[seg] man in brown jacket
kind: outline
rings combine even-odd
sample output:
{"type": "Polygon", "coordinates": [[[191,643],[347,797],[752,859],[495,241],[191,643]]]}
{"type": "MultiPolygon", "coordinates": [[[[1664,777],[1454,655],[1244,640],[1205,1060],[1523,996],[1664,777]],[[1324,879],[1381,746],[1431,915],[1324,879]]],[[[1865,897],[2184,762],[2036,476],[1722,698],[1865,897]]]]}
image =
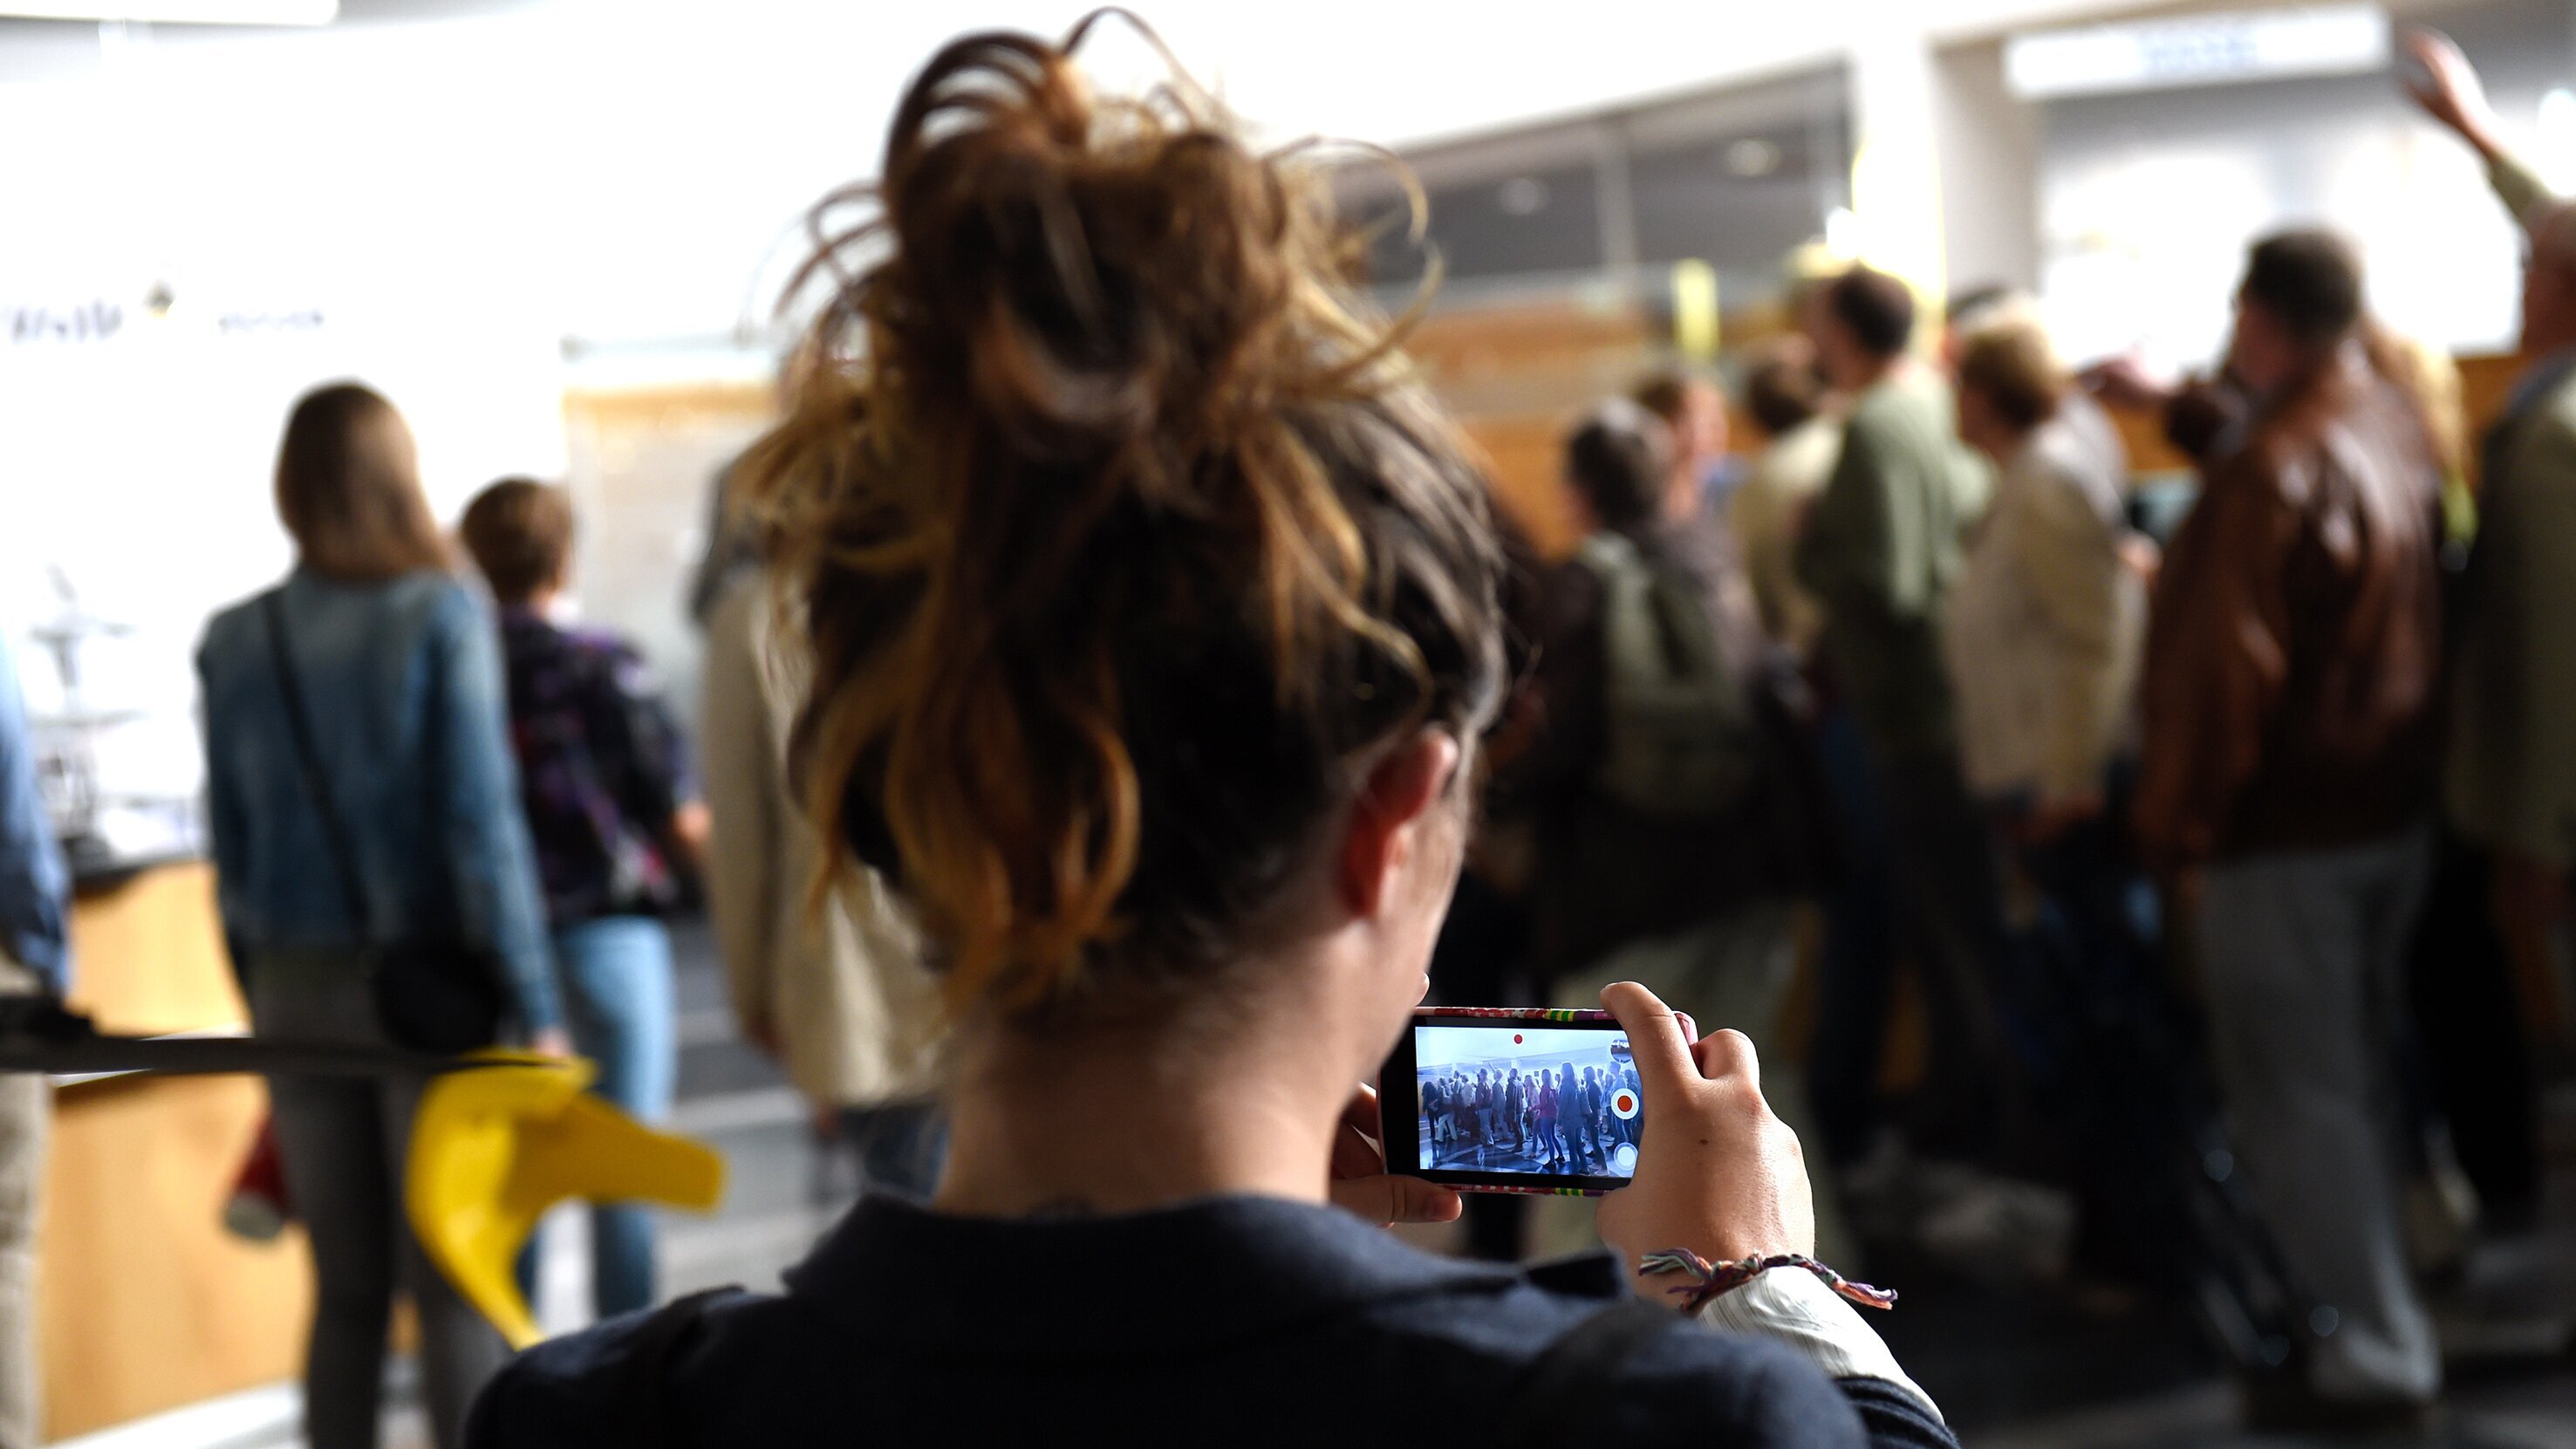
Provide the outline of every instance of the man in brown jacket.
{"type": "Polygon", "coordinates": [[[2251,1180],[2294,1274],[2321,1305],[2305,1382],[2262,1386],[2249,1407],[2270,1422],[2368,1422],[2417,1414],[2439,1389],[2439,1356],[2431,1324],[2408,1273],[2387,1089],[2400,964],[2420,897],[2437,760],[2433,730],[2439,636],[2437,475],[2419,410],[2363,357],[2360,267],[2347,245],[2323,232],[2288,232],[2252,250],[2228,358],[2234,405],[2201,411],[2202,496],[2173,541],[2156,592],[2144,679],[2145,728],[2135,824],[2152,862],[2199,881],[2197,921],[2220,1082],[2251,1180]]]}

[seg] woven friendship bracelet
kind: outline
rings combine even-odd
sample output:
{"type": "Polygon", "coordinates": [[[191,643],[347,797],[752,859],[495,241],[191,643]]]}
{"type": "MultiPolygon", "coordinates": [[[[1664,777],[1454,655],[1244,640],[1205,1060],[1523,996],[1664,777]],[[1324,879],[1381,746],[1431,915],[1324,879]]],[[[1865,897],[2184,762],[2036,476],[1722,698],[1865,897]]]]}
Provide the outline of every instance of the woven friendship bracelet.
{"type": "Polygon", "coordinates": [[[1826,1265],[1799,1253],[1749,1258],[1715,1265],[1686,1249],[1677,1248],[1648,1253],[1641,1258],[1640,1271],[1647,1274],[1678,1274],[1691,1280],[1668,1291],[1682,1299],[1682,1311],[1692,1315],[1713,1300],[1774,1268],[1799,1268],[1814,1274],[1837,1294],[1861,1307],[1882,1310],[1893,1309],[1898,1294],[1847,1279],[1826,1265]]]}

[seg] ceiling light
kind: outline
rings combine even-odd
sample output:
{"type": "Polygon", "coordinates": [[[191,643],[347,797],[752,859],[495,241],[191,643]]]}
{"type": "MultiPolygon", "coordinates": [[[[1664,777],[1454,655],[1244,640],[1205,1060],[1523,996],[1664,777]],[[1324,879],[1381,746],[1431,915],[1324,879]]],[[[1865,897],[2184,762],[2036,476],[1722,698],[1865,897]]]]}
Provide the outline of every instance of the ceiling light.
{"type": "Polygon", "coordinates": [[[340,0],[0,0],[0,18],[186,24],[283,26],[322,26],[337,18],[340,0]]]}
{"type": "Polygon", "coordinates": [[[1733,175],[1743,178],[1754,178],[1769,175],[1779,167],[1782,159],[1781,146],[1767,139],[1756,137],[1737,140],[1726,147],[1723,154],[1725,167],[1733,175]]]}
{"type": "Polygon", "coordinates": [[[1507,216],[1522,217],[1533,215],[1546,207],[1550,198],[1548,185],[1537,177],[1521,176],[1505,182],[1498,192],[1498,203],[1507,216]]]}

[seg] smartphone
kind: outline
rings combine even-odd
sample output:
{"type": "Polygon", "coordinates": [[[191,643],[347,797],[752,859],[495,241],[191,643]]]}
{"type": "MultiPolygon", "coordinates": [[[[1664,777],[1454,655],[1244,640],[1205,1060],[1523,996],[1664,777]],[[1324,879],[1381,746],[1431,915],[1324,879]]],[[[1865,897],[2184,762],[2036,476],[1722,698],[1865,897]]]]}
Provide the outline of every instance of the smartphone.
{"type": "Polygon", "coordinates": [[[1643,1101],[1625,1029],[1606,1011],[1428,1007],[1418,1011],[1381,1073],[1379,1092],[1389,1170],[1469,1191],[1594,1196],[1621,1188],[1633,1174],[1644,1127],[1643,1101]]]}

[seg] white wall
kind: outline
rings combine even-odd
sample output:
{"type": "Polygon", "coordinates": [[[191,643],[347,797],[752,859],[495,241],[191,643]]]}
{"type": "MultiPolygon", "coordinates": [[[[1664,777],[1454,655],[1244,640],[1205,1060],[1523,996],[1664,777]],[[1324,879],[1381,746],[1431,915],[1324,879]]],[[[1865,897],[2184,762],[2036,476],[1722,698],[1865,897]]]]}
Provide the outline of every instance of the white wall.
{"type": "MultiPolygon", "coordinates": [[[[2386,76],[2373,75],[2158,92],[2055,103],[2047,107],[2041,167],[2044,300],[2061,345],[2078,357],[2134,348],[2164,367],[2208,366],[2221,348],[2246,244],[2266,232],[2293,225],[2328,225],[2355,238],[2363,249],[2373,308],[2399,330],[2449,348],[2498,351],[2511,347],[2516,322],[2519,240],[2471,153],[2416,113],[2386,76]]],[[[2576,10],[2560,0],[2521,0],[2459,12],[2448,23],[2487,78],[2511,143],[2550,166],[2576,159],[2566,137],[2544,137],[2539,122],[2541,95],[2576,75],[2576,10]]]]}
{"type": "MultiPolygon", "coordinates": [[[[141,631],[91,649],[92,704],[147,709],[156,722],[107,737],[105,771],[116,789],[189,794],[195,782],[188,653],[206,613],[281,573],[289,551],[272,515],[269,474],[279,428],[295,396],[319,381],[357,375],[388,391],[413,419],[433,500],[445,514],[498,472],[561,468],[559,306],[537,257],[552,234],[551,147],[526,147],[507,111],[459,104],[454,77],[471,72],[482,90],[543,87],[535,58],[482,51],[473,27],[291,36],[221,47],[127,47],[90,73],[0,87],[0,134],[35,141],[0,147],[0,194],[10,197],[11,224],[0,232],[0,622],[21,626],[54,610],[48,571],[68,573],[89,608],[141,631]],[[103,310],[118,320],[112,332],[63,335],[46,322],[103,310]],[[157,283],[176,303],[158,318],[144,304],[157,283]]],[[[36,709],[52,707],[53,673],[33,660],[25,672],[36,709]]]]}
{"type": "Polygon", "coordinates": [[[1933,95],[1944,195],[1942,214],[1946,271],[1953,290],[1995,283],[2027,290],[2039,285],[2038,173],[2040,130],[2038,109],[2010,95],[2004,84],[2001,44],[1986,42],[1959,46],[1941,55],[1934,69],[1933,95]]]}

